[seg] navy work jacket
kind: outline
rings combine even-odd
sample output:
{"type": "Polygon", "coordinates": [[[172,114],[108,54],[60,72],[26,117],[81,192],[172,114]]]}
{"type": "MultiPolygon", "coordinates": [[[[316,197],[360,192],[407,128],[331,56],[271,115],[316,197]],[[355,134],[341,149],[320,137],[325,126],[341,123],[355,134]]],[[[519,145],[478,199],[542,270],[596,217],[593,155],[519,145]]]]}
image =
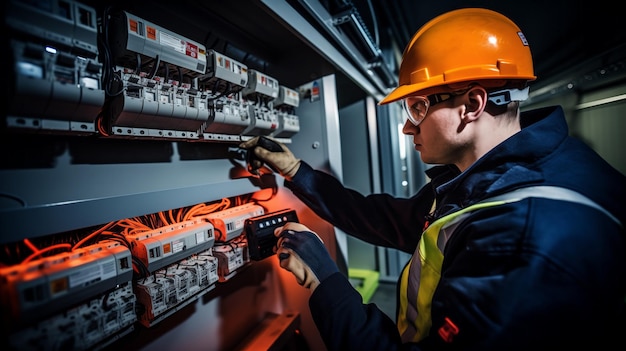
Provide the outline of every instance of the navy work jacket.
{"type": "MultiPolygon", "coordinates": [[[[626,293],[626,243],[624,229],[600,211],[584,204],[543,198],[529,198],[518,202],[476,211],[459,225],[445,247],[441,278],[432,300],[432,325],[429,336],[418,343],[402,344],[395,323],[373,304],[363,304],[361,297],[341,272],[325,279],[310,297],[309,306],[314,320],[326,345],[329,350],[547,350],[571,347],[609,350],[609,344],[624,350],[626,328],[622,321],[625,313],[624,300],[626,293]]],[[[398,198],[385,194],[363,195],[345,187],[335,178],[302,162],[297,174],[284,185],[322,218],[348,234],[375,245],[394,248],[410,254],[414,252],[426,223],[485,199],[519,188],[532,185],[549,185],[569,188],[587,196],[626,224],[626,177],[612,167],[581,141],[568,135],[567,124],[561,107],[555,106],[521,113],[522,130],[497,146],[461,174],[455,166],[437,166],[426,171],[431,181],[411,198],[398,198]],[[434,215],[428,216],[435,196],[438,204],[434,215]]]]}

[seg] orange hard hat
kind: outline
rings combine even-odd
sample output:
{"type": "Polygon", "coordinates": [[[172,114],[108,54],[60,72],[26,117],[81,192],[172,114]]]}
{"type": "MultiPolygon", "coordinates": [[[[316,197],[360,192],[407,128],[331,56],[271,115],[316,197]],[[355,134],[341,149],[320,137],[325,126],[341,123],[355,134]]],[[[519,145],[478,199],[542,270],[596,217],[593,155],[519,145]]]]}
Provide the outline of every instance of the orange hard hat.
{"type": "Polygon", "coordinates": [[[379,104],[385,104],[399,100],[426,88],[465,82],[484,81],[530,81],[536,79],[533,70],[532,57],[528,43],[519,27],[507,17],[495,11],[479,8],[466,8],[451,11],[434,18],[419,29],[414,35],[404,51],[399,71],[399,86],[389,93],[379,104]]]}

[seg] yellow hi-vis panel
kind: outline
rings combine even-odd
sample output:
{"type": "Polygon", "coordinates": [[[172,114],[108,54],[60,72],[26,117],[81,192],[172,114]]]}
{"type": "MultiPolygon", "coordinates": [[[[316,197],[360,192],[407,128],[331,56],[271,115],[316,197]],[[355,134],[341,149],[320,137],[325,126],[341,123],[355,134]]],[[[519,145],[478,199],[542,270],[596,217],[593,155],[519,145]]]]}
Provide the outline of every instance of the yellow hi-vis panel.
{"type": "Polygon", "coordinates": [[[431,318],[431,306],[433,294],[439,282],[443,260],[442,246],[441,250],[437,245],[439,233],[444,226],[453,224],[458,222],[463,214],[484,208],[503,204],[507,201],[493,201],[495,202],[479,203],[440,218],[431,224],[423,233],[418,244],[418,248],[402,273],[400,287],[401,291],[400,298],[400,306],[397,324],[400,333],[404,342],[416,342],[428,335],[432,323],[431,318]],[[408,291],[409,279],[419,279],[419,285],[416,300],[409,301],[410,292],[408,291]],[[413,305],[417,312],[416,318],[406,318],[409,305],[413,305]],[[410,269],[415,263],[419,269],[419,277],[412,276],[409,272],[415,271],[410,269]],[[415,261],[416,253],[420,261],[415,261]]]}

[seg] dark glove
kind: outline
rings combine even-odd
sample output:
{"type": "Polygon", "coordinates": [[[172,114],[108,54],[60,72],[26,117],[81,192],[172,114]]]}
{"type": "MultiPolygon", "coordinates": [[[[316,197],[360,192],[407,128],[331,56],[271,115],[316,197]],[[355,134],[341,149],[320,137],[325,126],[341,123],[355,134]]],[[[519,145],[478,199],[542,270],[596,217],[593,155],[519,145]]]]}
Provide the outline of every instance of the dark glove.
{"type": "MultiPolygon", "coordinates": [[[[257,158],[265,162],[278,172],[284,177],[289,180],[294,176],[299,168],[301,160],[296,158],[293,154],[284,144],[272,139],[271,142],[275,143],[282,151],[271,151],[259,144],[260,137],[258,136],[240,143],[239,148],[248,149],[248,152],[253,152],[257,158]]],[[[253,164],[251,168],[259,168],[261,164],[259,160],[255,160],[258,164],[253,164]]]]}
{"type": "Polygon", "coordinates": [[[309,288],[313,291],[319,284],[331,275],[339,271],[337,265],[330,256],[323,243],[317,234],[311,231],[305,226],[299,223],[289,222],[285,226],[276,229],[275,233],[279,238],[277,245],[277,253],[280,260],[280,266],[285,269],[293,273],[298,283],[304,287],[309,288]]]}

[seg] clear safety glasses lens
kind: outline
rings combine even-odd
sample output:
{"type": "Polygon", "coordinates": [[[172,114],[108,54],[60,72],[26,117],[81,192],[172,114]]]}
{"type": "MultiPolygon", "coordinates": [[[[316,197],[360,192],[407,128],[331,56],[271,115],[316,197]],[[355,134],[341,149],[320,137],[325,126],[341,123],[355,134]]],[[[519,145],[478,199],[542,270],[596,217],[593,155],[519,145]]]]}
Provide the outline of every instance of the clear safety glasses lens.
{"type": "Polygon", "coordinates": [[[461,91],[449,93],[442,93],[425,96],[411,96],[404,99],[403,104],[408,116],[408,120],[414,125],[417,126],[425,119],[429,107],[448,100],[453,97],[465,94],[469,89],[461,91]]]}
{"type": "Polygon", "coordinates": [[[428,110],[429,106],[429,101],[426,97],[420,96],[413,96],[404,99],[403,102],[404,107],[408,116],[408,120],[415,126],[418,126],[424,119],[428,110]]]}

